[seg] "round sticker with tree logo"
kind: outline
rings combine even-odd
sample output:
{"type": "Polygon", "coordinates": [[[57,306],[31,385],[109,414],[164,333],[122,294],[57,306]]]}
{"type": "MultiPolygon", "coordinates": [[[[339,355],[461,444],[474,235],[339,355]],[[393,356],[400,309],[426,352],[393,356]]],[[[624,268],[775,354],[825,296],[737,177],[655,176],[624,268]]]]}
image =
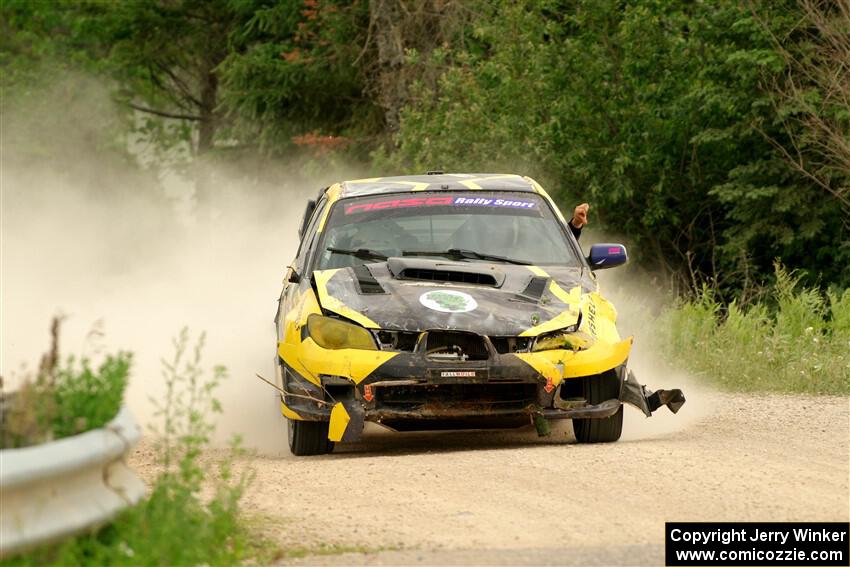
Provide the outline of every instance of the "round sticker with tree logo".
{"type": "Polygon", "coordinates": [[[436,290],[427,292],[421,295],[419,300],[421,304],[430,309],[442,312],[453,313],[468,312],[477,308],[477,303],[475,299],[467,293],[451,290],[436,290]]]}

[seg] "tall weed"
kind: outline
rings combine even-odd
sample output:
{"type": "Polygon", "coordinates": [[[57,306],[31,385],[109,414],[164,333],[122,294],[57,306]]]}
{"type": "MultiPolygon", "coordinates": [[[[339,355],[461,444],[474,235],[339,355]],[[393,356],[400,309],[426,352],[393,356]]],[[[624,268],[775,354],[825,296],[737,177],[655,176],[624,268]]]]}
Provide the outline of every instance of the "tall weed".
{"type": "Polygon", "coordinates": [[[762,301],[746,306],[735,304],[722,305],[710,289],[704,288],[692,299],[675,304],[661,315],[658,325],[662,332],[660,347],[669,357],[685,368],[732,390],[751,391],[799,392],[817,394],[846,394],[850,392],[850,290],[823,293],[817,289],[800,286],[800,276],[777,263],[775,267],[776,282],[762,301]]]}
{"type": "MultiPolygon", "coordinates": [[[[150,428],[157,441],[157,455],[162,469],[147,499],[122,514],[111,524],[95,533],[76,537],[57,546],[37,550],[11,560],[12,565],[121,565],[148,566],[233,565],[262,554],[268,549],[264,542],[251,535],[240,515],[239,502],[250,479],[250,473],[234,474],[230,461],[209,464],[203,455],[214,429],[211,416],[222,410],[214,395],[216,388],[227,375],[225,367],[217,366],[209,374],[205,373],[201,363],[204,340],[203,333],[191,346],[188,332],[185,328],[173,342],[174,356],[162,362],[166,393],[162,400],[154,400],[158,422],[150,428]]],[[[238,441],[234,441],[235,454],[240,454],[238,441]]]]}
{"type": "Polygon", "coordinates": [[[59,333],[62,319],[56,316],[51,323],[51,345],[42,358],[36,377],[26,377],[16,392],[1,395],[2,417],[0,424],[0,448],[15,448],[38,444],[102,427],[116,416],[121,406],[132,363],[132,354],[128,352],[107,355],[103,362],[95,368],[87,357],[76,358],[72,356],[62,360],[59,351],[59,333]]]}

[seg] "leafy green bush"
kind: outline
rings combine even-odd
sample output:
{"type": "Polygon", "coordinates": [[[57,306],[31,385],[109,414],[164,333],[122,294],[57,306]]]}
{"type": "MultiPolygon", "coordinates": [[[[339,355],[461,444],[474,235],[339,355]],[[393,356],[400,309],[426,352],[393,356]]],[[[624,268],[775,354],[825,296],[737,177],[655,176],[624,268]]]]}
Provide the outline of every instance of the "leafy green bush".
{"type": "Polygon", "coordinates": [[[703,375],[725,387],[741,391],[772,391],[820,394],[850,394],[850,290],[821,292],[817,289],[800,286],[801,275],[775,264],[775,282],[764,300],[744,307],[733,302],[725,306],[719,302],[714,292],[706,287],[691,300],[683,300],[665,311],[658,322],[658,328],[663,330],[661,346],[668,356],[686,369],[703,375]]]}
{"type": "MultiPolygon", "coordinates": [[[[214,479],[208,479],[209,463],[202,462],[202,454],[214,429],[209,416],[222,410],[214,395],[215,389],[226,376],[225,368],[217,365],[209,376],[204,376],[200,361],[205,337],[201,335],[190,352],[188,332],[184,329],[174,341],[175,353],[171,360],[163,361],[163,374],[167,391],[161,401],[154,400],[159,424],[150,428],[156,436],[158,460],[162,470],[147,499],[123,513],[110,525],[94,533],[70,539],[59,545],[40,549],[11,560],[10,565],[132,565],[136,566],[231,565],[262,554],[266,548],[263,541],[252,537],[240,515],[239,501],[250,479],[249,473],[234,474],[229,461],[219,462],[214,479]],[[201,494],[202,484],[212,488],[212,494],[201,494]]],[[[240,451],[238,440],[233,442],[237,455],[240,451]]]]}
{"type": "Polygon", "coordinates": [[[55,412],[52,425],[53,437],[59,438],[76,434],[103,426],[115,417],[122,403],[123,395],[127,385],[132,356],[130,352],[120,352],[116,355],[109,355],[98,367],[96,371],[92,369],[90,361],[86,358],[81,358],[78,365],[73,357],[68,358],[65,365],[57,369],[53,392],[55,403],[55,412]]]}
{"type": "Polygon", "coordinates": [[[52,345],[43,357],[36,378],[25,380],[17,392],[3,398],[3,420],[0,437],[0,447],[6,448],[23,447],[77,434],[104,426],[118,414],[127,384],[132,361],[132,354],[124,351],[109,356],[94,370],[90,359],[69,357],[63,361],[59,357],[58,338],[61,319],[55,317],[51,327],[52,345]]]}
{"type": "MultiPolygon", "coordinates": [[[[709,2],[638,0],[626,3],[609,0],[543,1],[479,1],[471,37],[436,64],[444,69],[436,86],[420,85],[411,90],[411,99],[402,112],[395,148],[375,153],[376,174],[440,167],[452,171],[521,171],[535,176],[561,203],[590,202],[603,229],[626,235],[635,245],[632,256],[648,269],[673,275],[690,284],[689,272],[709,281],[729,298],[751,278],[769,275],[774,256],[807,270],[810,285],[820,276],[845,287],[850,285],[847,206],[782,158],[785,150],[797,160],[802,134],[782,116],[799,112],[793,108],[777,108],[773,89],[789,72],[783,52],[803,61],[815,60],[831,77],[836,64],[806,55],[812,48],[799,40],[806,25],[797,1],[709,2]],[[784,50],[777,50],[776,37],[785,42],[784,50]]],[[[833,187],[847,187],[848,168],[832,161],[833,187]]],[[[799,97],[842,99],[805,87],[798,87],[799,97]]],[[[811,162],[831,163],[819,155],[811,162]]],[[[809,84],[802,73],[794,79],[809,84]]],[[[841,124],[847,123],[845,107],[841,124]]]]}

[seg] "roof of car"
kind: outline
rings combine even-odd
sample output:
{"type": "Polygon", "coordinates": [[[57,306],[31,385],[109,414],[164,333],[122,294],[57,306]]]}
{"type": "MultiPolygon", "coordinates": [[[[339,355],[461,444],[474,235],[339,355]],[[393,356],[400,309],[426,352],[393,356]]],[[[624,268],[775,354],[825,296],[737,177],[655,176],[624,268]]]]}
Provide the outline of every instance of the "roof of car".
{"type": "Polygon", "coordinates": [[[536,188],[533,181],[529,178],[514,174],[458,173],[439,173],[433,174],[388,177],[382,177],[345,181],[339,184],[341,191],[340,198],[387,193],[445,190],[499,190],[529,192],[535,192],[536,188]]]}

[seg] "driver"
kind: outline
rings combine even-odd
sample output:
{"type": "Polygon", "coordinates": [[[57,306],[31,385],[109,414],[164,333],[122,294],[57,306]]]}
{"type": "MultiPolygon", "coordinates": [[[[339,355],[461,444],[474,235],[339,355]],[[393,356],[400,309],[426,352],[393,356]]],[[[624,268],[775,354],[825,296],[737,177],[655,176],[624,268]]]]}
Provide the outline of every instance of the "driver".
{"type": "Polygon", "coordinates": [[[579,240],[582,229],[588,222],[587,216],[589,209],[589,203],[583,203],[575,207],[572,219],[568,223],[570,229],[576,240],[579,240]]]}

